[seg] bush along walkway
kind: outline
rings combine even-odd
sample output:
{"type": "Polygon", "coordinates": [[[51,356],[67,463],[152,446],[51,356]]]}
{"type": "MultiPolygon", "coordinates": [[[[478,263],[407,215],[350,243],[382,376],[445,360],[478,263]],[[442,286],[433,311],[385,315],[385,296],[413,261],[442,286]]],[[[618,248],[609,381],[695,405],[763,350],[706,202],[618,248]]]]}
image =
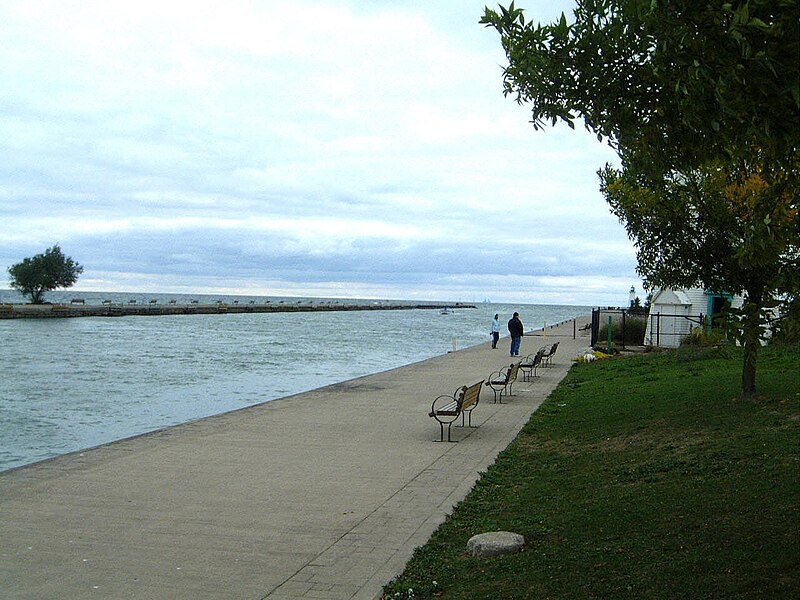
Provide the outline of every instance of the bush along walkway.
{"type": "Polygon", "coordinates": [[[670,599],[681,598],[797,598],[800,590],[800,347],[765,347],[759,363],[759,397],[753,401],[739,398],[741,355],[734,349],[691,349],[604,360],[575,366],[523,429],[426,545],[416,550],[404,573],[386,587],[384,598],[511,599],[558,598],[670,599]],[[477,533],[505,530],[523,534],[526,543],[522,552],[485,559],[474,558],[467,553],[467,540],[477,533]]]}

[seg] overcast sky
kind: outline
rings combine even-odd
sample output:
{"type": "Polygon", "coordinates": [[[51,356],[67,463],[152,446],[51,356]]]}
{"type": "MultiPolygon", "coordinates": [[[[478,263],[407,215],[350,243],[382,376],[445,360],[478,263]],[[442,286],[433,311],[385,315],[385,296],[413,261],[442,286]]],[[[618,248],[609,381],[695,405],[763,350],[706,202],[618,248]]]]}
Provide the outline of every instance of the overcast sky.
{"type": "MultiPolygon", "coordinates": [[[[85,268],[75,290],[251,294],[606,305],[626,304],[631,284],[640,289],[633,246],[598,191],[597,169],[616,157],[588,132],[560,126],[540,133],[532,130],[529,109],[502,95],[503,52],[497,32],[479,25],[485,2],[471,0],[176,2],[0,0],[0,266],[5,287],[7,267],[56,243],[85,268]]],[[[548,22],[571,10],[571,1],[523,0],[528,18],[548,22]]]]}

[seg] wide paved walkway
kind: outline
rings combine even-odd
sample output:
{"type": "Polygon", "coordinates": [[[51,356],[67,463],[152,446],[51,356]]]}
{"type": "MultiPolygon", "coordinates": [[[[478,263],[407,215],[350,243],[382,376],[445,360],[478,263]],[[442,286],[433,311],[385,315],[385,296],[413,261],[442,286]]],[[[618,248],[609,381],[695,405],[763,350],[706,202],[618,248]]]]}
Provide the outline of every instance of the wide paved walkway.
{"type": "MultiPolygon", "coordinates": [[[[572,322],[523,338],[522,354],[533,353],[539,346],[561,342],[553,364],[531,383],[519,381],[507,403],[493,405],[491,389],[485,388],[472,420],[478,429],[453,429],[454,444],[432,442],[440,435],[437,423],[427,415],[434,397],[485,377],[510,362],[507,337],[496,351],[486,344],[377,374],[0,474],[0,597],[7,599],[294,599],[372,600],[380,595],[382,586],[402,570],[415,547],[422,544],[517,433],[566,372],[578,350],[588,346],[588,335],[579,331],[574,341],[572,322]]],[[[589,319],[578,319],[577,330],[589,319]]]]}

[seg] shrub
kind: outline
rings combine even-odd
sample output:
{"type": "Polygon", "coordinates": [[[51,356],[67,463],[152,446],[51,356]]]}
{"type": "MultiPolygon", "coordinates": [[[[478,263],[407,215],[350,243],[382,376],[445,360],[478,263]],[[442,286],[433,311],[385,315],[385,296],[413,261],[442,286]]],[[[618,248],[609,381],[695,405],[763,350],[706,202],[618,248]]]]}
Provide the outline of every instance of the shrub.
{"type": "Polygon", "coordinates": [[[724,331],[719,329],[713,329],[710,331],[704,326],[696,328],[688,335],[681,340],[681,347],[712,347],[721,345],[727,343],[724,331]]]}
{"type": "MultiPolygon", "coordinates": [[[[643,345],[647,322],[645,318],[633,318],[629,316],[625,319],[624,337],[623,341],[623,329],[621,320],[614,321],[612,328],[612,339],[615,344],[636,345],[643,345]]],[[[608,340],[608,325],[602,325],[599,330],[598,335],[598,346],[602,346],[608,340]]]]}

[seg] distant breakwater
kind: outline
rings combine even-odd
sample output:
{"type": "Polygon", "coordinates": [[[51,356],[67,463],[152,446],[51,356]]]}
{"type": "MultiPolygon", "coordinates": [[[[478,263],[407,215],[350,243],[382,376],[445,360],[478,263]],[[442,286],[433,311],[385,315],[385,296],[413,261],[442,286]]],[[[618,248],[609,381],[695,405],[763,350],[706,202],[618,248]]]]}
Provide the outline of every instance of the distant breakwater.
{"type": "Polygon", "coordinates": [[[215,314],[348,311],[431,309],[443,311],[466,308],[476,308],[476,305],[459,303],[430,303],[422,304],[396,303],[354,304],[334,302],[311,303],[307,302],[274,302],[257,303],[253,301],[246,303],[226,303],[222,302],[201,304],[197,302],[182,304],[172,301],[164,304],[153,301],[146,303],[131,302],[126,304],[106,301],[99,305],[88,304],[76,299],[69,303],[35,305],[31,304],[0,304],[0,319],[21,318],[46,318],[143,316],[215,314]]]}

